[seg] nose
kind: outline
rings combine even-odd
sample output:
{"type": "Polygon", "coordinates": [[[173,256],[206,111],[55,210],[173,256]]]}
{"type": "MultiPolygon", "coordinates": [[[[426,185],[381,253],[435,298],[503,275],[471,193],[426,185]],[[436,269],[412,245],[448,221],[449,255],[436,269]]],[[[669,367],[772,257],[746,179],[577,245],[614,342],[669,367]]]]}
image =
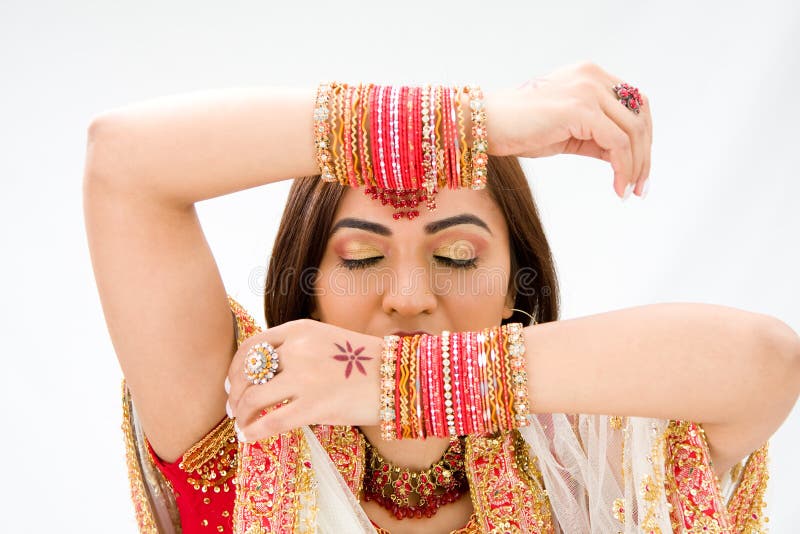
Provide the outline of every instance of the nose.
{"type": "Polygon", "coordinates": [[[437,309],[437,296],[430,288],[430,274],[428,270],[418,265],[400,267],[393,269],[386,278],[383,289],[382,298],[382,307],[384,312],[388,314],[396,313],[401,316],[412,317],[422,314],[431,314],[437,309]]]}

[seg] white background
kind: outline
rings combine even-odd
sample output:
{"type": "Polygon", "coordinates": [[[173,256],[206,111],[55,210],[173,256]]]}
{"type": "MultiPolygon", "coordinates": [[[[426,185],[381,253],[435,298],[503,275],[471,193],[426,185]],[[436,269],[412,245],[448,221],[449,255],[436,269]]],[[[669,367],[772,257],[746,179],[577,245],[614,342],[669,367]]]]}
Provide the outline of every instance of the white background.
{"type": "MultiPolygon", "coordinates": [[[[604,162],[571,155],[524,161],[556,257],[566,318],[653,302],[688,301],[722,304],[773,315],[800,331],[800,273],[797,152],[800,10],[796,2],[457,2],[334,2],[317,5],[283,2],[4,2],[0,3],[0,211],[3,363],[0,384],[3,532],[133,533],[136,529],[128,491],[121,429],[120,371],[107,333],[92,274],[82,219],[81,186],[87,127],[94,114],[135,100],[207,88],[318,83],[322,79],[384,83],[479,83],[485,91],[514,85],[568,63],[588,59],[639,88],[650,98],[655,122],[650,196],[621,202],[611,191],[612,169],[604,162]]],[[[286,181],[199,203],[200,218],[229,292],[263,321],[261,282],[290,182],[286,181]]],[[[787,533],[800,522],[796,493],[800,464],[800,410],[798,406],[772,438],[769,504],[772,532],[787,533]]]]}

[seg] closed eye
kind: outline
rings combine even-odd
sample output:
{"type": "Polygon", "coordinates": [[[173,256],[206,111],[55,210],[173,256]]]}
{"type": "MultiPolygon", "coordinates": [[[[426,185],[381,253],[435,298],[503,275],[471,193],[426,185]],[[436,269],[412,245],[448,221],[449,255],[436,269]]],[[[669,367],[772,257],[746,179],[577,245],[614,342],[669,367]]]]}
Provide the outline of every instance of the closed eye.
{"type": "MultiPolygon", "coordinates": [[[[373,257],[360,259],[344,259],[343,257],[338,265],[351,270],[362,269],[375,264],[383,258],[381,255],[373,257]]],[[[477,257],[465,260],[457,260],[447,257],[434,255],[436,261],[445,266],[463,269],[471,269],[477,267],[477,257]]]]}

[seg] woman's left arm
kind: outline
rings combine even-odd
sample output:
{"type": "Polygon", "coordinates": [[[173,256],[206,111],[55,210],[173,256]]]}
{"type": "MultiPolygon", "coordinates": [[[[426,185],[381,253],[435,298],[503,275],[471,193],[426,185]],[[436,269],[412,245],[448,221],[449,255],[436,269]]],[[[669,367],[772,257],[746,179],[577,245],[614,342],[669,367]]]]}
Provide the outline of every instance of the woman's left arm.
{"type": "Polygon", "coordinates": [[[787,417],[800,392],[800,338],[789,326],[776,318],[720,305],[689,303],[658,303],[532,326],[524,328],[527,351],[528,381],[532,412],[624,415],[688,420],[700,424],[705,430],[715,470],[720,475],[767,440],[787,417]]]}
{"type": "MultiPolygon", "coordinates": [[[[538,413],[578,413],[634,416],[689,420],[703,426],[718,475],[764,443],[786,417],[800,392],[800,339],[792,329],[776,318],[718,305],[686,303],[659,303],[524,327],[531,412],[538,413]]],[[[228,375],[229,413],[251,441],[312,423],[340,425],[379,425],[380,365],[383,339],[306,318],[267,329],[244,341],[234,357],[228,375]],[[278,374],[268,385],[250,386],[243,377],[244,358],[252,344],[266,341],[277,347],[281,362],[278,374]],[[285,399],[293,401],[261,418],[261,411],[285,399]]]]}

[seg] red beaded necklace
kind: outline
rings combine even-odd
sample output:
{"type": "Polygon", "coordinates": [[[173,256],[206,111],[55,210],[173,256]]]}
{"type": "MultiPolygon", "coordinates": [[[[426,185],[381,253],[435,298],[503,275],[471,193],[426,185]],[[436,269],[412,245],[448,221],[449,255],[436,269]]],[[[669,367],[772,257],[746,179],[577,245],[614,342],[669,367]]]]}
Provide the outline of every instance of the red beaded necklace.
{"type": "Polygon", "coordinates": [[[455,501],[463,494],[470,491],[464,465],[464,445],[460,438],[452,437],[448,448],[438,461],[425,470],[418,472],[392,465],[381,456],[366,439],[366,470],[363,487],[365,501],[373,501],[392,512],[397,519],[431,517],[444,505],[455,501]]]}

